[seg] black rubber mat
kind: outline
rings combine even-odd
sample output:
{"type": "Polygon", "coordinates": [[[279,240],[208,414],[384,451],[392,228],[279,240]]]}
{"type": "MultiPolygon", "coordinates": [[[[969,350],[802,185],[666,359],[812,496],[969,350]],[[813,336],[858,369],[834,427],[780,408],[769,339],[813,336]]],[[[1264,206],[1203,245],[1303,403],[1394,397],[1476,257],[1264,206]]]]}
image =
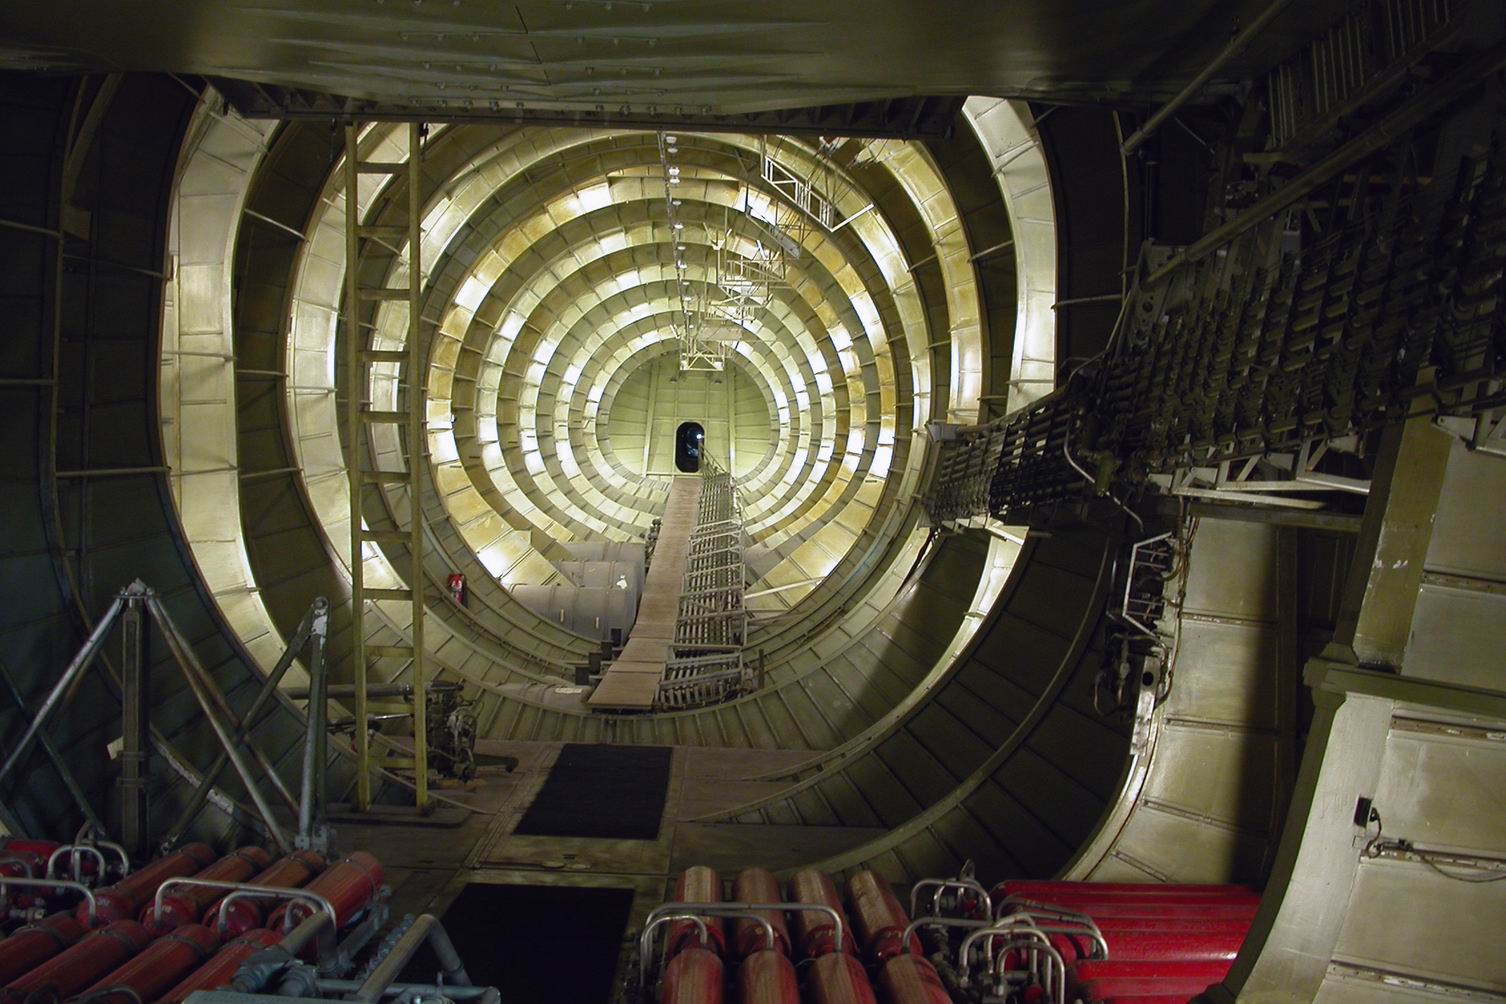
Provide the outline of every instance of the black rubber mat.
{"type": "MultiPolygon", "coordinates": [[[[502,1004],[602,1004],[611,999],[617,963],[633,898],[632,889],[472,884],[467,885],[440,917],[474,985],[498,987],[502,1004]]],[[[402,981],[434,982],[438,965],[427,943],[402,971],[402,981]]]]}
{"type": "Polygon", "coordinates": [[[672,758],[672,748],[589,744],[566,744],[539,793],[513,832],[522,835],[652,840],[658,836],[667,790],[672,758]]]}

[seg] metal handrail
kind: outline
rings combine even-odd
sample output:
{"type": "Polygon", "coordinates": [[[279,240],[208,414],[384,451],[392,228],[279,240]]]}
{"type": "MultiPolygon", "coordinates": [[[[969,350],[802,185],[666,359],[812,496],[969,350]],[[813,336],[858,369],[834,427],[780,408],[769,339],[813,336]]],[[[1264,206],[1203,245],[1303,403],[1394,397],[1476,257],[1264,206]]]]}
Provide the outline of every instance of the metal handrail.
{"type": "Polygon", "coordinates": [[[82,882],[83,877],[79,863],[80,854],[90,853],[96,858],[99,867],[98,874],[101,879],[105,879],[107,866],[103,853],[96,847],[84,844],[61,845],[50,854],[47,863],[46,874],[49,879],[54,876],[56,862],[66,854],[70,859],[74,881],[82,882]]]}
{"type": "Polygon", "coordinates": [[[976,930],[993,926],[995,922],[990,920],[932,915],[915,919],[904,929],[901,940],[901,945],[908,945],[919,929],[923,927],[950,927],[976,930]]]}
{"type": "Polygon", "coordinates": [[[1019,950],[1029,953],[1032,958],[1032,972],[1036,972],[1034,960],[1036,955],[1044,953],[1048,963],[1046,977],[1049,982],[1052,975],[1050,963],[1055,963],[1055,974],[1056,990],[1053,995],[1049,987],[1047,991],[1054,1004],[1066,1004],[1066,965],[1060,953],[1048,941],[1044,944],[1037,944],[1035,940],[1027,937],[1013,939],[1005,943],[993,968],[996,988],[1002,990],[1005,979],[1005,964],[1010,950],[1019,950]]]}
{"type": "Polygon", "coordinates": [[[761,903],[757,902],[722,902],[718,903],[673,903],[663,905],[683,909],[689,909],[705,915],[724,916],[751,911],[776,912],[817,912],[825,914],[832,920],[835,936],[835,947],[839,951],[845,942],[845,925],[840,913],[833,907],[823,904],[796,902],[761,903]]]}
{"type": "MultiPolygon", "coordinates": [[[[229,894],[220,900],[213,926],[217,933],[223,934],[227,929],[226,911],[232,902],[254,896],[290,900],[301,900],[312,903],[326,913],[333,929],[338,930],[338,917],[332,903],[324,896],[311,890],[292,887],[279,887],[187,877],[169,878],[158,887],[154,898],[152,915],[154,923],[160,922],[164,896],[169,888],[183,886],[227,890],[229,894]]],[[[290,930],[292,917],[290,911],[284,916],[284,932],[290,930]]]]}
{"type": "Polygon", "coordinates": [[[1033,922],[1042,919],[1079,925],[1087,930],[1102,946],[1107,957],[1107,944],[1101,930],[1091,916],[1018,897],[1008,897],[999,905],[996,920],[1009,916],[1029,916],[1033,922]],[[1006,912],[1010,907],[1014,908],[1011,912],[1006,912]]]}
{"type": "Polygon", "coordinates": [[[470,986],[471,981],[462,961],[438,918],[431,914],[421,914],[409,927],[348,999],[375,1004],[422,947],[427,944],[440,965],[440,971],[446,986],[470,986]]]}
{"type": "Polygon", "coordinates": [[[985,952],[991,951],[991,942],[994,938],[1015,933],[1015,928],[1021,928],[1039,938],[1044,943],[1049,944],[1049,939],[1035,927],[1034,923],[1027,918],[1006,918],[989,925],[975,929],[963,939],[958,951],[958,964],[961,986],[968,987],[971,971],[971,952],[975,944],[981,939],[988,939],[989,944],[985,945],[985,952]]]}
{"type": "Polygon", "coordinates": [[[1085,925],[1077,925],[1075,923],[1071,926],[1051,925],[1036,925],[1036,929],[1046,934],[1058,934],[1070,937],[1088,937],[1095,945],[1095,954],[1093,958],[1100,961],[1107,960],[1109,956],[1109,950],[1107,942],[1103,935],[1095,928],[1085,925]]]}
{"type": "Polygon", "coordinates": [[[130,874],[132,870],[128,853],[122,845],[108,840],[96,838],[95,834],[104,832],[99,824],[87,821],[74,836],[73,844],[83,847],[91,847],[104,848],[115,854],[120,860],[120,867],[119,876],[123,877],[130,874]]]}
{"type": "Polygon", "coordinates": [[[6,896],[6,887],[17,886],[52,889],[65,889],[78,892],[83,896],[87,904],[87,926],[92,929],[97,923],[97,903],[94,891],[79,881],[47,878],[37,879],[0,876],[0,896],[6,896]]]}
{"type": "Polygon", "coordinates": [[[939,908],[940,894],[950,888],[975,892],[980,898],[984,907],[985,916],[993,918],[992,898],[986,889],[974,879],[962,878],[922,878],[912,886],[910,897],[910,916],[918,916],[919,893],[924,889],[934,888],[938,891],[933,897],[933,912],[939,908]]]}
{"type": "Polygon", "coordinates": [[[639,984],[640,990],[648,987],[649,960],[652,953],[652,933],[657,927],[667,923],[682,921],[693,922],[696,926],[702,947],[709,947],[710,941],[707,924],[701,916],[685,913],[659,913],[672,904],[666,904],[651,912],[640,935],[639,944],[639,984]]]}

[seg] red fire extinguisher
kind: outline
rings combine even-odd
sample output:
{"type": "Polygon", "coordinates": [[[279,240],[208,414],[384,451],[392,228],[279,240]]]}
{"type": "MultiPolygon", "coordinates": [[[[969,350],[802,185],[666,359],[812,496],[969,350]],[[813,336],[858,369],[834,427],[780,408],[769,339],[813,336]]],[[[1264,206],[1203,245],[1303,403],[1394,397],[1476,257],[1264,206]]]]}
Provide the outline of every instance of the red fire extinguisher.
{"type": "Polygon", "coordinates": [[[453,601],[460,606],[465,606],[465,575],[457,572],[448,575],[448,587],[453,601]]]}

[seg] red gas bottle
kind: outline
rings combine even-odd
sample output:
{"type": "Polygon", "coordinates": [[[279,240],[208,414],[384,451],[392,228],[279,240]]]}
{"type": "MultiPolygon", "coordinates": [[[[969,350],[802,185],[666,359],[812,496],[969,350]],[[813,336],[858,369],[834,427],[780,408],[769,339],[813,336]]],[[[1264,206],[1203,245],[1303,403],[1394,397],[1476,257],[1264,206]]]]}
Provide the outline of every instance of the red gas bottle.
{"type": "Polygon", "coordinates": [[[88,933],[69,948],[7,984],[6,989],[23,995],[44,988],[51,988],[59,999],[67,999],[93,983],[101,976],[112,971],[145,948],[150,942],[150,935],[144,926],[133,920],[120,920],[88,933]]]}
{"type": "Polygon", "coordinates": [[[687,947],[669,960],[663,972],[660,1004],[723,1004],[725,979],[723,964],[719,956],[710,950],[697,947],[687,947]]]}
{"type": "Polygon", "coordinates": [[[84,994],[94,993],[117,987],[130,988],[141,1002],[154,1002],[165,991],[204,963],[219,948],[219,939],[209,928],[191,923],[157,939],[136,955],[99,979],[84,994]]]}
{"type": "Polygon", "coordinates": [[[785,955],[777,951],[762,950],[746,956],[738,968],[737,980],[739,1004],[800,1004],[799,989],[794,966],[785,955]]]}
{"type": "Polygon", "coordinates": [[[15,859],[0,862],[0,875],[21,878],[41,878],[46,876],[46,864],[51,854],[61,845],[56,842],[15,838],[0,839],[0,859],[15,859]]]}
{"type": "Polygon", "coordinates": [[[881,1004],[951,1004],[951,999],[933,965],[925,959],[911,954],[900,954],[890,959],[881,969],[878,979],[878,994],[881,1004]]]}
{"type": "Polygon", "coordinates": [[[228,985],[243,962],[257,951],[276,945],[282,938],[281,933],[262,928],[253,930],[241,935],[223,946],[213,957],[191,973],[159,999],[158,1004],[178,1004],[194,991],[219,989],[228,985]]]}
{"type": "MultiPolygon", "coordinates": [[[[112,885],[96,892],[98,920],[96,926],[137,917],[145,903],[151,901],[161,883],[168,878],[195,874],[215,861],[216,855],[210,847],[201,843],[186,844],[180,851],[154,861],[112,885]]],[[[88,915],[87,904],[80,904],[75,913],[86,924],[88,915]]]]}
{"type": "MultiPolygon", "coordinates": [[[[313,880],[306,888],[321,895],[331,902],[336,914],[337,928],[343,929],[365,910],[381,890],[384,876],[379,860],[367,853],[358,851],[351,854],[313,880]]],[[[295,927],[318,908],[307,900],[286,902],[274,910],[266,926],[275,931],[284,930],[284,918],[288,919],[288,929],[295,927]]],[[[310,943],[308,953],[313,954],[314,944],[310,943]]]]}
{"type": "MultiPolygon", "coordinates": [[[[835,885],[828,875],[815,870],[804,870],[795,874],[790,881],[793,902],[825,905],[832,908],[842,920],[845,934],[842,949],[849,953],[856,953],[856,944],[852,927],[845,912],[835,885]]],[[[804,958],[813,958],[836,951],[835,929],[828,915],[820,912],[799,911],[792,914],[790,919],[799,953],[804,958]]]]}
{"type": "MultiPolygon", "coordinates": [[[[266,916],[284,902],[268,898],[253,897],[234,899],[224,911],[225,923],[223,930],[218,925],[220,908],[218,901],[205,910],[201,922],[215,930],[224,938],[233,938],[263,926],[266,916]]],[[[302,850],[288,855],[254,876],[249,884],[282,888],[303,887],[325,869],[325,859],[314,851],[302,850]]]]}
{"type": "MultiPolygon", "coordinates": [[[[144,906],[139,919],[153,929],[154,934],[160,934],[187,925],[197,923],[210,906],[226,895],[225,891],[202,887],[178,886],[171,889],[163,898],[160,918],[155,914],[155,897],[144,906]]],[[[202,879],[229,882],[246,882],[255,874],[264,870],[271,864],[271,856],[260,847],[248,846],[239,849],[215,862],[193,877],[202,879]]]]}
{"type": "MultiPolygon", "coordinates": [[[[721,879],[715,870],[705,866],[692,866],[680,875],[677,881],[673,902],[696,903],[718,903],[723,901],[721,879]]],[[[692,921],[678,921],[670,924],[666,944],[666,957],[672,957],[688,947],[701,945],[699,929],[692,921]]],[[[710,949],[720,956],[725,953],[726,935],[723,920],[717,917],[704,917],[710,949]]]]}
{"type": "Polygon", "coordinates": [[[19,929],[0,942],[0,987],[58,954],[79,940],[86,932],[83,925],[69,910],[53,914],[36,923],[19,929]]]}
{"type": "MultiPolygon", "coordinates": [[[[734,882],[734,900],[749,903],[779,903],[783,898],[779,881],[770,871],[760,868],[749,868],[739,873],[734,882]]],[[[766,933],[761,925],[753,920],[739,919],[734,922],[733,943],[736,956],[741,959],[768,948],[766,933]]],[[[783,911],[772,910],[759,912],[771,924],[775,937],[775,950],[788,956],[790,949],[790,936],[783,911]]]]}
{"type": "Polygon", "coordinates": [[[833,953],[818,957],[810,967],[807,999],[810,1004],[877,1004],[864,967],[856,958],[845,953],[833,953]]]}
{"type": "Polygon", "coordinates": [[[902,944],[903,933],[910,922],[906,912],[882,875],[870,870],[857,873],[849,880],[848,890],[857,937],[864,958],[871,965],[880,966],[889,959],[906,951],[919,955],[924,954],[917,937],[912,934],[909,947],[902,944]]]}

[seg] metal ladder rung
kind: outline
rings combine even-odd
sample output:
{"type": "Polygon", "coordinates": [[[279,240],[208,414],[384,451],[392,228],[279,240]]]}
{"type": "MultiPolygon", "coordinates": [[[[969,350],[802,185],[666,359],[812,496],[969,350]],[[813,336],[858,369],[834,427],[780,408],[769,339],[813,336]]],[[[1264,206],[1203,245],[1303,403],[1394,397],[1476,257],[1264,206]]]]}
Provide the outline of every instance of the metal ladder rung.
{"type": "Polygon", "coordinates": [[[378,543],[405,545],[411,542],[411,536],[408,531],[396,530],[372,530],[363,528],[361,532],[362,540],[378,543]]]}
{"type": "Polygon", "coordinates": [[[414,597],[411,590],[404,588],[387,588],[363,587],[364,598],[376,600],[410,600],[414,597]]]}
{"type": "Polygon", "coordinates": [[[394,174],[406,172],[409,165],[405,162],[358,161],[354,164],[356,171],[361,174],[394,174]]]}
{"type": "Polygon", "coordinates": [[[357,236],[362,238],[381,237],[388,237],[407,238],[409,229],[404,225],[364,224],[357,227],[356,232],[357,236]]]}
{"type": "Polygon", "coordinates": [[[411,757],[374,757],[370,758],[374,766],[390,769],[414,769],[416,765],[415,759],[411,757]]]}
{"type": "Polygon", "coordinates": [[[361,412],[361,419],[366,422],[377,424],[393,424],[406,422],[410,417],[410,413],[405,411],[373,410],[369,410],[361,412]]]}
{"type": "Polygon", "coordinates": [[[360,354],[363,362],[391,362],[404,363],[409,360],[409,353],[405,350],[381,350],[363,349],[360,354]]]}
{"type": "Polygon", "coordinates": [[[410,645],[402,644],[386,645],[368,644],[363,647],[366,654],[373,657],[386,657],[411,658],[414,652],[410,645]]]}
{"type": "Polygon", "coordinates": [[[362,300],[369,301],[388,301],[407,300],[412,293],[408,287],[364,287],[359,290],[359,295],[362,300]]]}
{"type": "Polygon", "coordinates": [[[406,485],[410,483],[411,477],[410,472],[380,471],[368,471],[362,470],[361,477],[364,482],[379,485],[406,485]]]}

